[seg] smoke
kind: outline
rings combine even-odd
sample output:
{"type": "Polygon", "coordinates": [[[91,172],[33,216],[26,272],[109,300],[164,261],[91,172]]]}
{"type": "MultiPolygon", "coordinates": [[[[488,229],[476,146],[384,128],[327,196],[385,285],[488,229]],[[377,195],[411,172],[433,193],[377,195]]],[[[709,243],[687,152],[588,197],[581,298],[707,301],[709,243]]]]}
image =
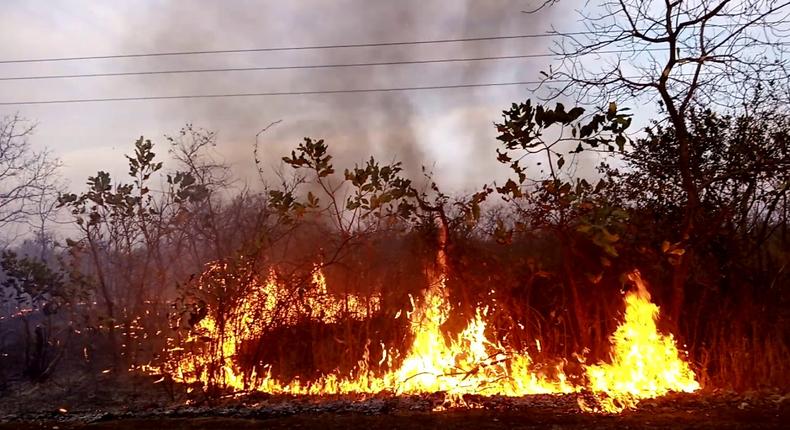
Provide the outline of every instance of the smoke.
{"type": "MultiPolygon", "coordinates": [[[[264,163],[272,167],[306,135],[327,140],[338,167],[348,167],[372,155],[384,161],[401,160],[409,176],[418,178],[421,165],[436,166],[437,179],[456,188],[467,188],[492,179],[498,167],[494,157],[495,135],[492,125],[501,109],[528,96],[521,86],[477,89],[187,100],[157,103],[162,116],[220,131],[220,151],[241,177],[253,177],[252,148],[255,134],[268,123],[283,120],[261,137],[264,163]]],[[[456,0],[388,1],[346,0],[338,1],[261,2],[245,1],[167,2],[144,11],[146,28],[136,28],[128,34],[128,47],[155,46],[157,51],[196,50],[394,41],[534,33],[548,30],[547,17],[520,13],[534,2],[519,0],[491,1],[456,0]]],[[[535,79],[546,63],[521,60],[504,60],[441,64],[174,75],[142,77],[135,82],[142,94],[193,94],[401,87],[535,79]]],[[[296,65],[508,55],[548,51],[544,41],[537,44],[533,38],[465,43],[235,54],[147,58],[147,69],[202,67],[244,67],[270,65],[296,65]]]]}

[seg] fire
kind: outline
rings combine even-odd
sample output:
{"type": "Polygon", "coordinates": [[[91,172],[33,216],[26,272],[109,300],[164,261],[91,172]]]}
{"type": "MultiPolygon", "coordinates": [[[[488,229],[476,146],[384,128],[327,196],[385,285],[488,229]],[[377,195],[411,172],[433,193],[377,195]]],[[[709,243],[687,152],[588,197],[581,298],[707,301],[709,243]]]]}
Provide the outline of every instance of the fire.
{"type": "MultiPolygon", "coordinates": [[[[196,326],[193,335],[185,341],[184,345],[206,344],[209,348],[187,351],[180,347],[171,349],[171,357],[163,367],[146,367],[148,372],[169,374],[177,381],[205,386],[215,385],[239,391],[255,390],[273,393],[306,394],[376,393],[383,392],[415,394],[445,392],[451,405],[463,404],[463,394],[519,396],[542,393],[564,393],[592,391],[599,403],[592,407],[580,400],[580,407],[586,411],[616,413],[635,406],[640,399],[657,397],[672,391],[692,392],[699,389],[694,373],[683,359],[672,336],[659,333],[656,323],[660,310],[651,301],[644,282],[635,270],[630,276],[637,289],[626,294],[624,320],[611,337],[611,357],[610,362],[584,366],[586,384],[571,384],[561,367],[555,367],[549,375],[538,372],[529,354],[506,347],[487,335],[487,308],[480,308],[462,331],[447,342],[442,325],[448,318],[451,307],[446,293],[444,261],[440,252],[439,268],[432,284],[407,314],[413,341],[403,357],[381,345],[381,358],[373,358],[367,346],[364,356],[350,374],[331,373],[309,383],[297,380],[286,383],[279,382],[268,369],[261,374],[239,368],[237,359],[245,342],[260,336],[274,321],[291,325],[301,317],[332,324],[344,318],[364,319],[380,310],[380,297],[366,298],[354,295],[337,297],[328,291],[325,278],[318,267],[312,274],[312,286],[298,301],[288,300],[288,293],[278,282],[273,271],[263,283],[254,285],[223,322],[207,314],[196,326]],[[375,366],[389,368],[383,374],[374,372],[375,366]]],[[[213,265],[208,271],[219,269],[213,265]]]]}
{"type": "Polygon", "coordinates": [[[413,394],[443,392],[448,393],[450,405],[463,404],[463,394],[494,394],[517,396],[529,394],[569,392],[575,389],[566,383],[564,373],[559,369],[559,378],[552,380],[533,371],[529,354],[512,351],[508,352],[502,345],[489,340],[486,334],[485,309],[478,309],[476,315],[448,346],[441,325],[447,320],[451,306],[447,297],[446,279],[447,265],[444,244],[446,240],[446,230],[442,229],[440,236],[440,249],[437,256],[437,273],[433,277],[437,280],[423,294],[421,306],[415,308],[409,315],[413,342],[406,356],[398,368],[383,377],[384,386],[395,387],[393,391],[413,394]]]}
{"type": "Polygon", "coordinates": [[[551,380],[534,372],[530,357],[526,353],[508,352],[503,346],[488,339],[486,335],[485,309],[478,309],[476,315],[448,346],[440,326],[447,320],[450,307],[444,292],[444,279],[437,286],[426,291],[423,298],[423,306],[411,313],[411,328],[414,338],[411,348],[398,369],[388,374],[385,379],[397,388],[397,392],[418,394],[422,393],[445,392],[450,395],[452,401],[459,401],[464,394],[496,394],[512,396],[542,393],[570,392],[575,389],[566,383],[560,368],[558,380],[551,380]]]}
{"type": "MultiPolygon", "coordinates": [[[[659,308],[651,302],[649,291],[637,270],[628,275],[636,288],[625,295],[626,308],[623,322],[611,337],[612,347],[611,362],[585,367],[591,391],[605,395],[599,398],[600,409],[606,412],[619,412],[625,408],[634,407],[639,399],[652,398],[664,395],[671,391],[682,392],[694,392],[700,388],[694,373],[682,358],[672,335],[663,335],[657,330],[656,321],[659,315],[659,308]]],[[[597,409],[581,404],[582,408],[597,409]]]]}
{"type": "MultiPolygon", "coordinates": [[[[281,387],[267,375],[246,372],[238,366],[236,360],[245,342],[262,335],[275,324],[291,325],[303,318],[329,323],[337,322],[343,318],[362,319],[377,311],[380,303],[380,296],[362,297],[351,294],[338,298],[328,293],[324,275],[318,268],[312,272],[310,287],[300,294],[299,300],[291,300],[293,292],[283,288],[272,271],[264,282],[260,283],[254,277],[241,280],[250,284],[244,289],[246,293],[235,306],[229,306],[229,311],[221,322],[210,311],[194,326],[191,335],[183,341],[183,345],[191,348],[188,353],[182,345],[171,348],[172,359],[161,366],[143,366],[144,371],[169,373],[176,380],[188,383],[198,383],[205,386],[217,385],[235,390],[290,391],[281,387]]],[[[227,264],[210,264],[198,282],[198,289],[210,284],[223,295],[228,289],[228,283],[239,280],[220,275],[228,269],[227,264]]],[[[299,391],[297,383],[291,390],[299,391]]]]}

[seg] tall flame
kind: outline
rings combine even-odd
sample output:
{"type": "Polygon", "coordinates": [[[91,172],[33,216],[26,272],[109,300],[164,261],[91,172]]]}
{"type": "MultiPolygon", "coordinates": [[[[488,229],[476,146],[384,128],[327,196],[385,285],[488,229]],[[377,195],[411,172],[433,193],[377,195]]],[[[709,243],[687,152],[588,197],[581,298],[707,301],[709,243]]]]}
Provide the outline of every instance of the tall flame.
{"type": "Polygon", "coordinates": [[[437,273],[433,276],[436,280],[423,294],[422,306],[416,308],[410,315],[411,332],[414,340],[399,368],[384,376],[385,386],[397,387],[397,392],[414,393],[429,393],[442,391],[447,393],[451,404],[463,403],[462,394],[497,394],[513,396],[542,393],[570,392],[574,388],[566,383],[564,373],[559,369],[559,378],[552,380],[543,375],[536,374],[532,369],[532,361],[528,354],[515,351],[507,351],[503,346],[488,339],[486,335],[485,309],[478,309],[475,316],[448,346],[441,326],[448,319],[450,306],[447,296],[446,280],[447,272],[447,258],[445,250],[447,231],[444,225],[439,231],[439,250],[437,254],[437,273]]]}
{"type": "Polygon", "coordinates": [[[586,367],[586,372],[592,392],[603,394],[599,399],[600,404],[598,408],[580,404],[583,409],[594,410],[599,409],[606,412],[619,412],[624,409],[634,407],[639,399],[652,398],[664,395],[671,391],[684,392],[694,392],[700,388],[693,372],[686,361],[681,358],[673,336],[659,333],[656,324],[660,309],[650,301],[651,297],[638,271],[634,271],[628,276],[637,289],[628,292],[625,297],[626,306],[624,320],[611,337],[612,347],[610,363],[602,363],[586,367]]]}
{"type": "Polygon", "coordinates": [[[397,392],[416,393],[445,392],[451,396],[451,401],[458,401],[463,394],[496,394],[512,396],[542,393],[572,392],[574,388],[566,383],[564,373],[559,369],[559,377],[552,381],[546,376],[535,373],[529,355],[513,351],[508,352],[502,345],[489,340],[485,333],[487,325],[484,319],[487,313],[487,309],[478,309],[476,315],[448,346],[440,326],[447,320],[450,307],[444,292],[444,279],[437,286],[426,291],[423,298],[423,305],[411,314],[411,328],[414,340],[400,367],[385,376],[385,381],[397,387],[397,392]]]}

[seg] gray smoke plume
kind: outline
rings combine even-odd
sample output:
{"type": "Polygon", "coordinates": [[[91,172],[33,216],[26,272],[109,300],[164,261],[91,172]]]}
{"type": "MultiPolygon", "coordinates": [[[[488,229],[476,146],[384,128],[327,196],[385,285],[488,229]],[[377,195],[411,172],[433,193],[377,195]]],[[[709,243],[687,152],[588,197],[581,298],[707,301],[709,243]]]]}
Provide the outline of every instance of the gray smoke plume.
{"type": "MultiPolygon", "coordinates": [[[[418,177],[421,165],[436,165],[437,179],[457,188],[470,188],[499,175],[494,152],[496,134],[492,126],[502,108],[529,96],[524,87],[500,87],[474,89],[193,100],[156,103],[161,115],[220,131],[220,152],[239,169],[240,176],[252,177],[252,145],[256,131],[275,120],[284,121],[261,137],[264,162],[272,166],[305,136],[326,139],[339,167],[350,166],[373,155],[383,161],[401,160],[410,176],[418,177]]],[[[141,43],[160,51],[195,50],[396,41],[536,33],[549,29],[549,15],[528,15],[520,12],[535,6],[535,1],[415,0],[393,1],[347,0],[335,1],[236,1],[168,2],[144,12],[150,17],[144,28],[136,28],[128,34],[130,50],[141,43]]],[[[548,63],[543,59],[325,69],[193,74],[141,77],[136,82],[143,94],[197,94],[423,86],[536,79],[548,63]]],[[[147,69],[323,64],[524,54],[548,51],[548,39],[514,39],[448,44],[147,58],[147,69]]]]}

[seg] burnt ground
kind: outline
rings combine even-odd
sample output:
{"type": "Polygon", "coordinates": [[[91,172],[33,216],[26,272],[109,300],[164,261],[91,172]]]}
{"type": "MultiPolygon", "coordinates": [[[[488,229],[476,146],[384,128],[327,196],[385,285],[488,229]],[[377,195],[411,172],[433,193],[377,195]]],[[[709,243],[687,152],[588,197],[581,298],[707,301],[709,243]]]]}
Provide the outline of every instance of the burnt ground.
{"type": "MultiPolygon", "coordinates": [[[[107,375],[91,381],[84,380],[38,384],[17,384],[0,393],[0,429],[131,429],[164,428],[169,430],[218,429],[222,428],[257,429],[319,428],[323,430],[392,428],[401,429],[539,429],[548,428],[597,429],[646,428],[790,428],[790,394],[771,392],[738,393],[718,391],[689,394],[674,394],[658,399],[642,401],[636,409],[612,416],[579,412],[578,395],[537,395],[518,398],[468,396],[464,399],[470,408],[452,408],[437,412],[444,404],[444,395],[408,396],[380,395],[368,396],[276,396],[261,394],[229,397],[209,402],[197,397],[188,398],[165,384],[152,385],[150,379],[123,380],[107,375]]],[[[590,395],[583,395],[589,403],[590,395]]]]}

